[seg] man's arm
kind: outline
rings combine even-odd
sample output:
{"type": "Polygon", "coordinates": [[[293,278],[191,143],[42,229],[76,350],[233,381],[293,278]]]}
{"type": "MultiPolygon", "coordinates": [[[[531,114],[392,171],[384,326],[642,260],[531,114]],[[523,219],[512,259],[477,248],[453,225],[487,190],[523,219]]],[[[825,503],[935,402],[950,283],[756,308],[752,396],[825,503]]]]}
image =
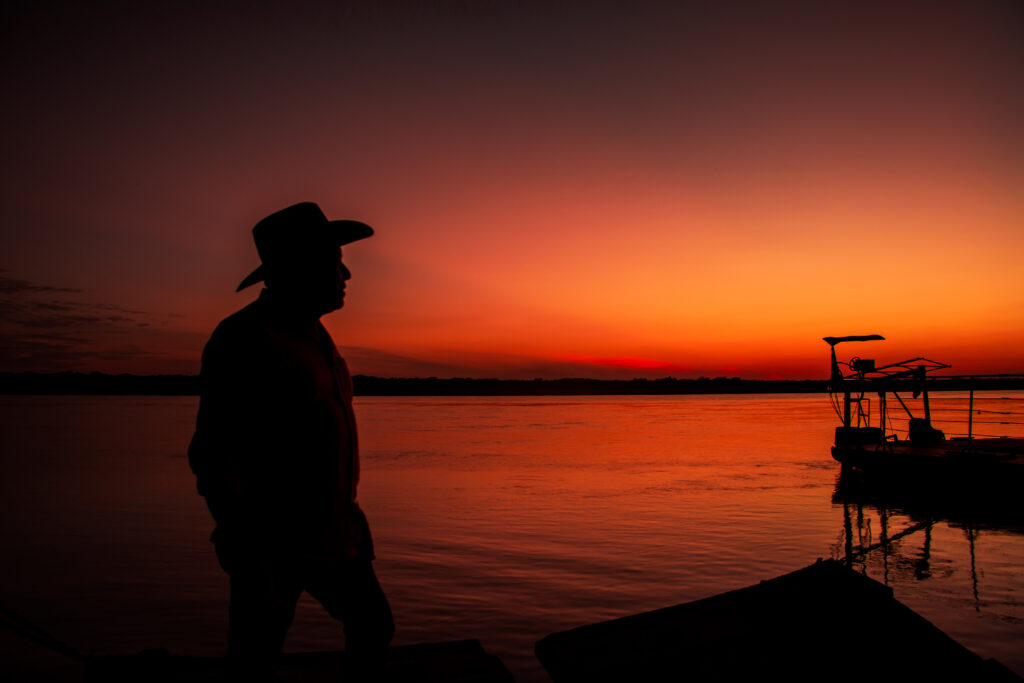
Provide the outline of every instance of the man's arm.
{"type": "Polygon", "coordinates": [[[272,354],[268,353],[266,339],[256,332],[228,321],[219,326],[204,349],[200,379],[201,392],[196,431],[189,449],[189,463],[197,478],[198,492],[203,495],[218,526],[238,530],[257,524],[259,501],[253,498],[251,484],[256,469],[265,463],[274,440],[267,437],[274,426],[274,406],[281,393],[275,386],[279,384],[280,371],[272,354]]]}

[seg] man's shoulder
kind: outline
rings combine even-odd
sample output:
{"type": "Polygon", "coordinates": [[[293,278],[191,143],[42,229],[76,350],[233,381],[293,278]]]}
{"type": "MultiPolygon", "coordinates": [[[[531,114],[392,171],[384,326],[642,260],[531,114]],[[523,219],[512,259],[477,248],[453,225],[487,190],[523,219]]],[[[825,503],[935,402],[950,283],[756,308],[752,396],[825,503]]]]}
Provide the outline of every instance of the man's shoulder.
{"type": "Polygon", "coordinates": [[[217,325],[206,344],[203,355],[214,354],[221,350],[229,350],[233,352],[240,348],[253,348],[253,344],[258,344],[260,339],[267,336],[258,301],[254,301],[225,318],[217,325]]]}
{"type": "Polygon", "coordinates": [[[257,300],[225,318],[217,325],[204,347],[202,355],[202,374],[208,378],[229,376],[238,387],[239,376],[250,377],[256,370],[264,376],[279,366],[282,359],[278,348],[266,323],[264,313],[257,300]]]}
{"type": "Polygon", "coordinates": [[[214,331],[214,335],[232,334],[242,332],[248,333],[262,326],[260,319],[261,317],[257,300],[250,303],[239,310],[223,319],[217,326],[214,331]]]}

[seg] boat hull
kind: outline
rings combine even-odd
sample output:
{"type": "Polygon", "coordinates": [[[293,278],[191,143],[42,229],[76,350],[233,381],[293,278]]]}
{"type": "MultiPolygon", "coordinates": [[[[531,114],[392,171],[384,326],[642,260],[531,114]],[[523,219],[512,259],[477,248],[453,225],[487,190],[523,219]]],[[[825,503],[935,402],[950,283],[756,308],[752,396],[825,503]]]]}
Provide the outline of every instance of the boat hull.
{"type": "Polygon", "coordinates": [[[594,681],[754,681],[776,679],[791,681],[947,680],[980,681],[1021,680],[997,662],[980,658],[894,598],[891,589],[834,561],[825,561],[755,585],[692,602],[551,634],[536,643],[535,652],[555,683],[590,683],[594,681]]]}
{"type": "Polygon", "coordinates": [[[1019,488],[1024,482],[1024,439],[1001,439],[979,440],[953,439],[929,446],[916,446],[908,442],[898,442],[872,446],[836,446],[832,448],[832,457],[843,465],[844,472],[853,472],[905,485],[927,487],[942,485],[967,490],[983,487],[987,490],[1006,488],[1019,488]]]}

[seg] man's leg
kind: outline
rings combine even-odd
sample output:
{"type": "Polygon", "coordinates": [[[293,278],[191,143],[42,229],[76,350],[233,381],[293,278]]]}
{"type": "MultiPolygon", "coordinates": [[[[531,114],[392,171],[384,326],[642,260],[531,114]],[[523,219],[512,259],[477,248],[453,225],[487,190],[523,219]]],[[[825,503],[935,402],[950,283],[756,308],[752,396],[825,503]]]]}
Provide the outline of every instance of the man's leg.
{"type": "Polygon", "coordinates": [[[394,623],[389,603],[380,586],[369,559],[348,559],[312,563],[304,579],[304,589],[322,604],[329,614],[343,623],[346,640],[346,670],[348,680],[375,680],[383,671],[389,645],[394,633],[394,623]]]}
{"type": "Polygon", "coordinates": [[[265,558],[247,557],[223,557],[224,553],[218,552],[224,568],[229,571],[230,581],[229,626],[227,657],[231,676],[237,681],[273,681],[275,668],[302,589],[294,575],[283,567],[271,567],[265,558]],[[231,559],[226,564],[223,559],[231,559]]]}

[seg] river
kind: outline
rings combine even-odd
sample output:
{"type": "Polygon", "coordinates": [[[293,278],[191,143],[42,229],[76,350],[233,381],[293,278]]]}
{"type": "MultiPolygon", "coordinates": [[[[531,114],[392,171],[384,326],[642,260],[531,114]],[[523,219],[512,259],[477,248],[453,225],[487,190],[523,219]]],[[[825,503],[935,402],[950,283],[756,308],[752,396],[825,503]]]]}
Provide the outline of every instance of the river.
{"type": "MultiPolygon", "coordinates": [[[[548,680],[532,652],[534,641],[554,631],[705,597],[760,581],[844,553],[844,506],[834,499],[839,469],[828,453],[836,418],[825,395],[476,397],[362,397],[355,400],[364,462],[359,497],[375,534],[378,574],[394,608],[398,644],[477,637],[523,681],[548,680]]],[[[0,396],[2,451],[2,603],[81,650],[111,653],[162,647],[182,654],[219,655],[225,645],[227,585],[208,540],[212,525],[185,459],[198,401],[195,397],[98,397],[0,396]]],[[[883,551],[870,552],[856,567],[893,588],[897,597],[968,647],[1024,675],[1024,535],[1019,528],[938,520],[928,534],[912,533],[883,551]]],[[[43,649],[0,631],[0,653],[10,679],[74,679],[74,671],[43,649]]],[[[340,630],[316,603],[303,597],[287,643],[287,650],[340,649],[340,630]]],[[[878,541],[884,522],[893,534],[914,521],[899,511],[863,507],[856,541],[878,541]]]]}

